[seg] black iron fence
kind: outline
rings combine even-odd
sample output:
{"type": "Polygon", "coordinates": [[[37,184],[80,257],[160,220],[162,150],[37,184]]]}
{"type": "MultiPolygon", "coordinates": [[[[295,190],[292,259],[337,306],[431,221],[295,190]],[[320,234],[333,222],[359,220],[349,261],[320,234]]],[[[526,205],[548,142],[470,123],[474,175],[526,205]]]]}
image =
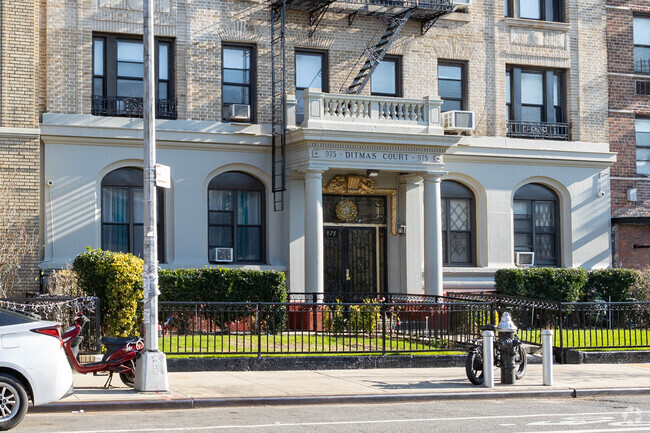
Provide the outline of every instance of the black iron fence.
{"type": "MultiPolygon", "coordinates": [[[[96,116],[133,117],[143,117],[144,109],[143,98],[131,97],[119,97],[95,95],[92,99],[92,114],[96,116]]],[[[155,99],[156,118],[161,119],[176,119],[177,116],[175,99],[155,99]]]]}
{"type": "Polygon", "coordinates": [[[545,122],[539,122],[519,121],[509,120],[507,123],[507,137],[543,139],[558,140],[570,140],[570,124],[568,123],[557,122],[553,123],[545,122]]]}
{"type": "Polygon", "coordinates": [[[427,302],[347,302],[215,303],[159,302],[159,316],[161,323],[160,349],[168,354],[227,354],[246,355],[291,354],[330,354],[334,353],[371,354],[426,352],[454,349],[474,339],[482,326],[491,320],[491,303],[462,300],[435,303],[427,302]]]}
{"type": "Polygon", "coordinates": [[[614,349],[650,348],[650,302],[584,302],[572,303],[547,301],[493,294],[471,294],[469,295],[456,295],[456,297],[473,301],[491,302],[494,309],[499,315],[506,311],[510,313],[514,322],[519,328],[518,335],[521,340],[530,344],[541,345],[541,329],[554,329],[554,347],[561,349],[614,349]]]}
{"type": "Polygon", "coordinates": [[[83,353],[96,353],[100,351],[100,302],[99,298],[93,297],[81,297],[77,298],[67,297],[36,297],[32,298],[22,298],[0,299],[0,307],[28,314],[39,319],[59,322],[62,326],[62,331],[72,324],[75,316],[78,312],[82,312],[91,320],[84,328],[82,344],[80,350],[83,353]]]}

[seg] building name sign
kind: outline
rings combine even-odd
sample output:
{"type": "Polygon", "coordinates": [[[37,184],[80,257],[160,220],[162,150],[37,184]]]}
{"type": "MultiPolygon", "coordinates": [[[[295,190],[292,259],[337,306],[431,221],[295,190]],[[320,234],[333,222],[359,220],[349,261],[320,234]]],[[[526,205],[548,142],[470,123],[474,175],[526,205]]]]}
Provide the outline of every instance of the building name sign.
{"type": "Polygon", "coordinates": [[[344,150],[336,149],[311,149],[310,154],[310,159],[350,161],[373,161],[415,163],[442,163],[442,156],[438,154],[417,153],[403,152],[369,151],[344,150]]]}

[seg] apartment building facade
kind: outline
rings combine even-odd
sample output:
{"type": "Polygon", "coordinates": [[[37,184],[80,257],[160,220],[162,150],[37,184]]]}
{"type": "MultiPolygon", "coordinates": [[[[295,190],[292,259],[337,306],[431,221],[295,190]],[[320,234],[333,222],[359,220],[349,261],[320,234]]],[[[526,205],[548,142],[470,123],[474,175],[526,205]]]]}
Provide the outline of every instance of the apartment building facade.
{"type": "MultiPolygon", "coordinates": [[[[495,269],[514,266],[518,257],[538,265],[595,268],[611,265],[609,168],[616,158],[608,146],[605,5],[595,0],[542,0],[477,1],[432,18],[415,8],[361,92],[348,91],[364,62],[357,62],[366,48],[376,46],[390,24],[408,9],[406,2],[362,1],[333,3],[323,14],[289,7],[286,13],[283,69],[286,74],[285,193],[274,193],[274,157],[271,150],[274,99],[270,3],[256,0],[157,0],[155,6],[157,117],[157,162],[171,167],[172,188],[158,191],[159,255],[162,267],[234,266],[285,271],[290,291],[440,293],[446,290],[490,289],[495,269]],[[462,133],[442,121],[449,110],[473,111],[475,129],[462,133]]],[[[142,44],[142,2],[137,0],[50,0],[40,3],[40,48],[44,66],[40,130],[42,173],[41,225],[43,234],[42,267],[61,268],[88,246],[139,253],[142,245],[142,44]]]]}
{"type": "Polygon", "coordinates": [[[40,256],[31,239],[37,239],[39,234],[40,176],[40,149],[38,108],[39,54],[38,3],[30,0],[0,2],[0,223],[2,227],[0,238],[0,294],[12,293],[14,288],[20,288],[20,292],[37,290],[40,256]]]}
{"type": "Polygon", "coordinates": [[[607,1],[607,21],[608,55],[610,148],[618,154],[617,162],[611,168],[612,214],[614,266],[646,269],[650,263],[650,1],[607,1]]]}

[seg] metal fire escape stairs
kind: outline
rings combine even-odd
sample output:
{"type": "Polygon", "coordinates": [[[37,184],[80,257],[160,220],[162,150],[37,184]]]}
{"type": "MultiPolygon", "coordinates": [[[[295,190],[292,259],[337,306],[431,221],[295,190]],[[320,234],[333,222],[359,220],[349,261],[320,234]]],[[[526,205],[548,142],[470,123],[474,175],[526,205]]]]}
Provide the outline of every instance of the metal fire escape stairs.
{"type": "Polygon", "coordinates": [[[287,9],[301,10],[309,13],[310,20],[309,37],[313,35],[326,12],[346,14],[351,26],[356,16],[371,16],[384,18],[387,23],[387,28],[374,47],[368,48],[362,54],[354,68],[363,60],[363,64],[348,87],[343,86],[340,92],[350,94],[360,94],[374,71],[391,47],[409,18],[421,21],[421,34],[424,35],[440,17],[455,10],[453,0],[292,0],[271,0],[272,118],[272,190],[274,198],[274,211],[284,211],[284,191],[286,191],[286,144],[287,122],[286,93],[287,88],[285,32],[287,9]]]}

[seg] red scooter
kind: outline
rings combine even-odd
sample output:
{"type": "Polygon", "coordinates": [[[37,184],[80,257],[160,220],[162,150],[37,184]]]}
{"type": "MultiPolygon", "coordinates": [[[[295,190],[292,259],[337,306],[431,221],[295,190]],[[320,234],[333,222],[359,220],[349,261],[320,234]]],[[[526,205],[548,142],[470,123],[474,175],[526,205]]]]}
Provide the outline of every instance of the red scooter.
{"type": "Polygon", "coordinates": [[[144,345],[142,338],[136,337],[101,337],[101,343],[108,349],[101,361],[87,364],[80,364],[77,358],[79,351],[79,347],[83,338],[81,334],[84,326],[90,320],[81,312],[75,316],[73,325],[67,329],[62,336],[63,346],[73,369],[82,374],[91,373],[98,375],[108,374],[108,379],[104,386],[109,389],[114,373],[118,373],[123,383],[130,387],[134,387],[135,377],[135,362],[137,354],[143,349],[144,345]]]}

